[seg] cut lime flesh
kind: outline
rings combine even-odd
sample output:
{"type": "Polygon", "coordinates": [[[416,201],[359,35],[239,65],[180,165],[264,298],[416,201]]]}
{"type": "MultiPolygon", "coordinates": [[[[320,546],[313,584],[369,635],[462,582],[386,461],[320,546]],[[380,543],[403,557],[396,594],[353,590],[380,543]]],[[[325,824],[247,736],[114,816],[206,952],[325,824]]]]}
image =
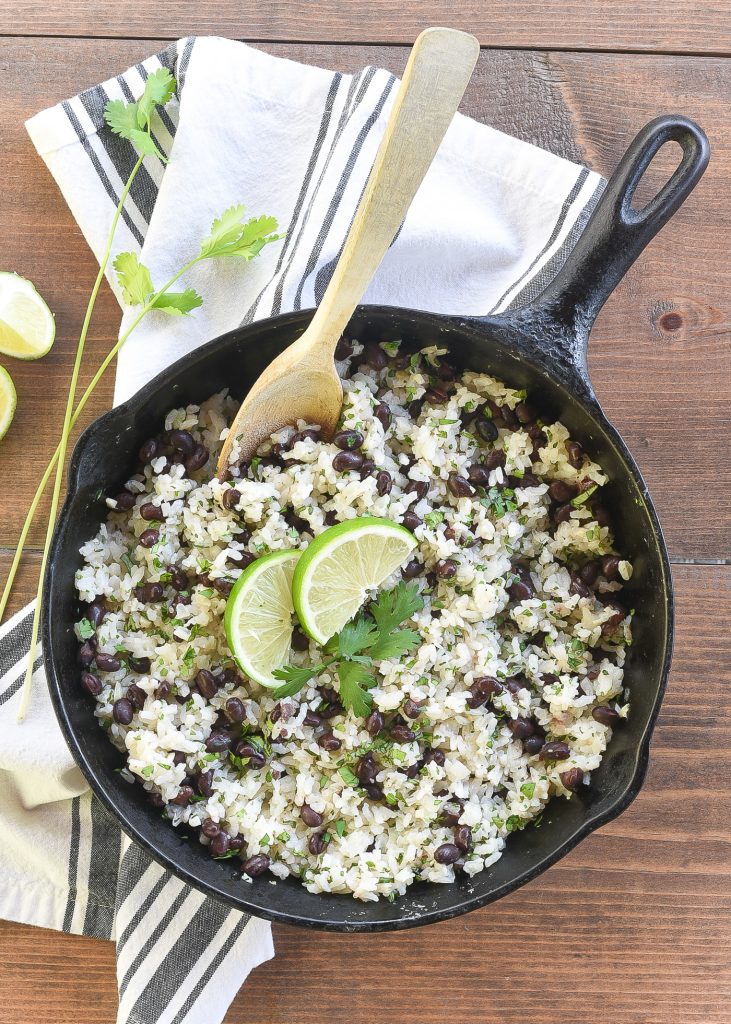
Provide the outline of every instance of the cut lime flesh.
{"type": "Polygon", "coordinates": [[[265,687],[277,687],[282,682],[273,676],[273,672],[288,662],[293,628],[292,580],[300,551],[282,551],[261,557],[244,570],[234,586],[227,601],[224,623],[227,641],[232,654],[242,671],[254,681],[265,687]]]}
{"type": "Polygon", "coordinates": [[[363,517],[333,526],[318,536],[304,552],[294,573],[292,592],[295,610],[305,632],[321,645],[341,630],[363,605],[369,594],[402,565],[417,545],[417,541],[407,529],[389,520],[373,517],[363,517]]]}
{"type": "Polygon", "coordinates": [[[9,373],[2,367],[0,367],[0,440],[4,437],[8,430],[13,420],[17,403],[17,397],[14,385],[9,373]]]}
{"type": "Polygon", "coordinates": [[[0,272],[0,353],[20,359],[29,360],[40,358],[50,350],[55,338],[55,320],[47,304],[30,281],[13,273],[0,272]]]}

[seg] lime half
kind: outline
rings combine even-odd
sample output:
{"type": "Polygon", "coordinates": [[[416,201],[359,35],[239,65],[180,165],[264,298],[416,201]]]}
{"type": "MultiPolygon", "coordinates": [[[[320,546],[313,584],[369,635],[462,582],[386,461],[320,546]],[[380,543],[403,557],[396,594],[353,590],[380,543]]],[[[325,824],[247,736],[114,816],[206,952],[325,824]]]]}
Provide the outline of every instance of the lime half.
{"type": "Polygon", "coordinates": [[[300,555],[300,551],[280,551],[261,557],[244,570],[234,586],[227,600],[224,623],[227,642],[233,656],[244,673],[256,682],[266,687],[281,686],[281,680],[274,679],[273,672],[288,663],[293,627],[292,578],[300,555]]]}
{"type": "Polygon", "coordinates": [[[417,541],[407,529],[388,520],[374,517],[363,517],[336,525],[326,530],[311,543],[302,555],[295,571],[292,587],[294,606],[303,629],[319,644],[324,644],[356,614],[367,598],[369,592],[382,584],[385,579],[401,566],[417,545],[417,541]]]}
{"type": "Polygon", "coordinates": [[[12,380],[9,373],[2,367],[0,367],[0,439],[2,439],[11,425],[15,412],[17,401],[16,391],[12,380]]]}
{"type": "Polygon", "coordinates": [[[20,359],[30,360],[42,357],[50,350],[55,338],[55,320],[48,306],[30,281],[10,272],[0,272],[0,353],[20,359]]]}

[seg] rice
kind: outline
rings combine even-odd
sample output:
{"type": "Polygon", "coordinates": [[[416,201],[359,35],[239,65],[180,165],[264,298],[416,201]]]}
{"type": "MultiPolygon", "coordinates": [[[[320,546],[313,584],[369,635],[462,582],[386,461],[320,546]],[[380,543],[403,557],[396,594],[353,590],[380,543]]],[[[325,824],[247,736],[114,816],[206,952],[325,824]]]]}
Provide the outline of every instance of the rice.
{"type": "MultiPolygon", "coordinates": [[[[614,724],[629,712],[622,674],[631,620],[615,599],[633,567],[615,555],[613,536],[597,501],[606,474],[572,443],[563,424],[536,422],[523,394],[486,374],[467,372],[455,380],[435,347],[404,357],[392,341],[364,354],[357,343],[345,344],[353,356],[339,363],[345,395],[340,429],[361,433],[366,472],[338,472],[332,465],[340,450],[302,423],[274,435],[250,464],[241,464],[234,444],[229,482],[210,479],[236,405],[225,393],[168,414],[163,430],[186,432],[210,454],[206,466],[191,472],[171,452],[169,432],[156,439],[157,452],[126,484],[135,506],[121,512],[114,497],[99,532],[81,548],[84,564],[75,576],[79,599],[105,611],[100,625],[86,612],[76,629],[94,685],[97,719],[172,826],[207,827],[198,837],[213,853],[242,860],[245,880],[267,868],[278,879],[295,874],[311,892],[347,893],[361,900],[394,899],[416,880],[448,884],[459,870],[474,876],[501,857],[509,834],[537,820],[550,798],[569,798],[600,764],[614,724]],[[302,547],[332,524],[368,514],[414,523],[423,607],[410,622],[422,639],[416,652],[400,660],[383,660],[372,698],[387,727],[374,738],[353,712],[337,712],[338,677],[326,669],[296,696],[280,700],[236,672],[222,629],[227,593],[247,561],[266,552],[302,547]],[[232,697],[242,701],[246,719],[233,730],[254,744],[265,763],[260,768],[205,745],[226,720],[224,706],[232,697]],[[353,774],[368,751],[376,761],[382,800],[369,797],[353,774]],[[484,483],[455,494],[453,477],[468,478],[476,462],[484,466],[484,483]],[[558,508],[548,489],[559,480],[577,497],[558,508]],[[395,720],[413,730],[413,740],[396,743],[388,730],[395,720]],[[195,678],[206,670],[217,676],[212,697],[195,678]],[[341,747],[328,752],[316,740],[331,729],[341,747]],[[119,668],[103,672],[95,659],[102,653],[117,659],[119,668]],[[304,824],[303,804],[323,818],[317,829],[304,824]],[[141,507],[158,506],[161,521],[142,518],[141,507]],[[486,676],[498,691],[478,702],[486,676]],[[183,590],[172,587],[174,570],[188,577],[183,590]],[[407,699],[417,705],[417,719],[402,715],[407,699]],[[132,702],[127,715],[112,712],[119,700],[132,702]],[[440,575],[443,562],[455,563],[451,578],[440,575]],[[154,601],[140,588],[160,583],[154,601]],[[378,484],[384,471],[391,477],[390,493],[378,484]],[[336,714],[319,724],[314,716],[334,709],[336,714]]],[[[321,659],[315,643],[290,659],[301,666],[321,659]]]]}

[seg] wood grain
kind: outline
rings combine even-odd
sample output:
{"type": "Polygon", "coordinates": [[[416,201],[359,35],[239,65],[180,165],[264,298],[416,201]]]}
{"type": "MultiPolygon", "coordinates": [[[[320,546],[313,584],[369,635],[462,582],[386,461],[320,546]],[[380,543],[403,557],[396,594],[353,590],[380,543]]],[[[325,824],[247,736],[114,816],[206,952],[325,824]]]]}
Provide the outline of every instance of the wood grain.
{"type": "MultiPolygon", "coordinates": [[[[656,113],[676,110],[696,118],[709,131],[713,152],[709,170],[691,199],[647,250],[603,310],[591,339],[590,366],[598,395],[637,458],[657,504],[674,558],[728,559],[731,555],[728,513],[720,498],[731,484],[731,464],[725,446],[731,390],[731,265],[726,257],[731,217],[728,182],[731,175],[731,63],[722,59],[496,51],[482,54],[461,108],[473,117],[608,173],[637,129],[656,113]]],[[[18,386],[19,408],[13,427],[0,447],[0,479],[12,482],[12,500],[4,503],[0,520],[0,547],[14,545],[27,505],[58,436],[75,338],[95,269],[93,259],[46,169],[34,151],[22,125],[23,117],[154,52],[160,40],[97,42],[86,40],[23,40],[0,39],[0,120],[4,141],[3,242],[15,270],[34,280],[58,316],[58,339],[50,355],[36,364],[4,360],[18,386]],[[23,457],[26,467],[21,477],[13,471],[23,457]]],[[[266,44],[270,52],[348,71],[372,62],[401,72],[408,52],[405,48],[266,44]]],[[[84,383],[113,341],[119,320],[119,309],[106,288],[100,299],[88,347],[84,383]]],[[[110,375],[91,404],[90,418],[109,406],[112,387],[110,375]]],[[[30,537],[35,545],[41,540],[41,522],[30,537]]],[[[667,172],[668,155],[658,165],[667,172]]]]}
{"type": "Polygon", "coordinates": [[[488,5],[481,0],[463,0],[458,5],[447,0],[420,0],[406,4],[397,0],[371,0],[366,6],[353,0],[249,0],[245,5],[233,0],[202,4],[194,0],[171,0],[163,6],[153,0],[119,0],[115,2],[72,0],[64,4],[30,0],[20,5],[4,0],[0,5],[0,34],[124,37],[157,36],[171,38],[196,34],[216,34],[262,41],[289,40],[297,41],[411,44],[419,32],[431,25],[444,25],[474,33],[484,46],[554,49],[655,51],[674,53],[728,54],[731,50],[731,4],[726,0],[553,0],[502,0],[488,5]]]}
{"type": "MultiPolygon", "coordinates": [[[[530,885],[492,906],[453,921],[401,934],[366,936],[329,935],[275,926],[276,958],[253,973],[226,1017],[227,1024],[394,1024],[443,1024],[444,1020],[480,1024],[667,1024],[668,1019],[700,1024],[728,1024],[731,989],[731,851],[726,794],[731,763],[731,713],[727,699],[731,680],[731,567],[677,566],[678,631],[674,666],[655,735],[647,783],[631,808],[530,885]]],[[[0,922],[0,1024],[45,1020],[58,1024],[107,1024],[114,1019],[116,1000],[112,944],[0,922]]]]}

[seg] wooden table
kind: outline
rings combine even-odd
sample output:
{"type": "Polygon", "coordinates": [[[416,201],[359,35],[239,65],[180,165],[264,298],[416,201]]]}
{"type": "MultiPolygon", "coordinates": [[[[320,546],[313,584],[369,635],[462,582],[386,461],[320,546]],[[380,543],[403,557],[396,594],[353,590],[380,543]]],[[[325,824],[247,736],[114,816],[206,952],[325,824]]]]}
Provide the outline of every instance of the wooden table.
{"type": "MultiPolygon", "coordinates": [[[[435,1024],[447,1021],[491,1024],[664,1024],[669,1020],[715,1024],[731,1022],[731,833],[727,790],[731,776],[731,544],[729,428],[731,412],[731,0],[484,0],[358,3],[341,0],[248,0],[90,3],[86,0],[0,0],[0,124],[2,128],[2,266],[34,279],[56,313],[59,333],[52,353],[38,365],[1,360],[12,372],[20,396],[16,422],[0,449],[0,580],[8,563],[28,501],[57,438],[77,331],[95,270],[94,260],[23,128],[23,118],[157,51],[164,40],[187,34],[217,33],[252,40],[270,52],[347,71],[372,63],[400,72],[415,34],[429,23],[468,28],[495,49],[483,52],[462,109],[477,119],[608,173],[637,129],[658,112],[683,112],[707,128],[713,150],[710,168],[692,198],[641,259],[608,303],[593,332],[589,367],[600,398],[636,456],[654,495],[672,554],[678,608],[676,652],[670,684],[653,742],[648,782],[631,808],[530,885],[493,906],[437,927],[373,937],[318,934],[275,926],[276,959],[253,973],[225,1019],[232,1024],[435,1024]]],[[[0,1024],[112,1022],[116,1000],[112,944],[0,922],[0,1024]]],[[[116,337],[120,311],[107,289],[99,302],[87,364],[94,367],[116,337]]],[[[41,534],[38,524],[13,606],[31,596],[41,534]]],[[[89,413],[96,416],[111,404],[111,378],[101,387],[89,413]]],[[[671,165],[664,154],[656,177],[671,165]]]]}

